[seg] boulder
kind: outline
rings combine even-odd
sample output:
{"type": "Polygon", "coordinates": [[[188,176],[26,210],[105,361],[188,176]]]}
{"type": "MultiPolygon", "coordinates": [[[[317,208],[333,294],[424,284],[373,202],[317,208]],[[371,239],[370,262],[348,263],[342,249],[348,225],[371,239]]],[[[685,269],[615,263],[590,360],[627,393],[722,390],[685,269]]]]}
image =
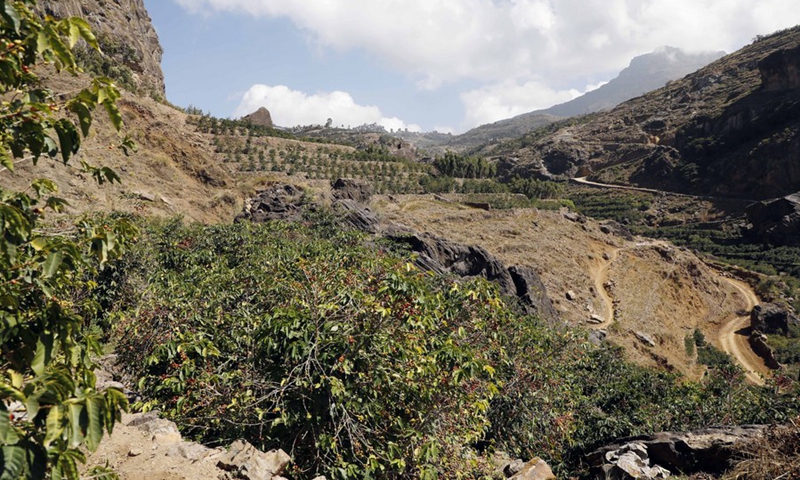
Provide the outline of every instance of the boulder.
{"type": "Polygon", "coordinates": [[[378,232],[380,228],[380,221],[374,212],[357,201],[349,199],[335,201],[333,205],[334,210],[342,214],[345,222],[354,228],[365,232],[374,234],[378,232]]]}
{"type": "Polygon", "coordinates": [[[256,111],[242,118],[246,122],[248,122],[254,125],[262,126],[270,128],[274,128],[274,124],[269,110],[264,107],[261,107],[256,111]]]}
{"type": "Polygon", "coordinates": [[[512,480],[555,480],[556,478],[548,464],[538,457],[536,457],[528,462],[515,474],[509,478],[512,480]]]}
{"type": "Polygon", "coordinates": [[[746,212],[748,219],[752,226],[749,231],[750,236],[759,241],[769,242],[774,245],[782,245],[795,246],[800,245],[800,192],[779,199],[768,201],[757,202],[748,206],[746,212]]]}
{"type": "Polygon", "coordinates": [[[553,320],[559,317],[547,294],[546,287],[537,272],[532,267],[526,266],[511,266],[508,271],[516,288],[515,293],[527,313],[536,315],[545,320],[553,320]]]}
{"type": "Polygon", "coordinates": [[[767,367],[775,370],[780,369],[781,365],[776,358],[772,349],[767,343],[767,336],[757,331],[754,331],[748,338],[749,343],[754,353],[763,359],[767,367]]]}
{"type": "Polygon", "coordinates": [[[229,451],[218,460],[217,466],[224,470],[232,472],[238,477],[248,480],[271,480],[284,472],[291,459],[283,450],[272,450],[268,452],[262,452],[246,441],[238,440],[231,445],[229,451]]]}
{"type": "Polygon", "coordinates": [[[153,442],[160,445],[169,445],[181,443],[182,438],[177,426],[174,422],[164,419],[158,417],[158,412],[152,411],[136,416],[128,422],[128,426],[136,427],[141,430],[150,435],[153,442]]]}
{"type": "Polygon", "coordinates": [[[273,220],[297,220],[301,217],[305,191],[300,187],[290,184],[276,183],[265,189],[257,192],[256,196],[247,200],[243,212],[236,217],[235,221],[248,220],[257,223],[273,220]]]}
{"type": "Polygon", "coordinates": [[[800,319],[785,307],[779,304],[771,303],[765,303],[760,305],[756,305],[751,312],[751,324],[753,329],[768,334],[778,334],[787,336],[791,328],[800,326],[800,319]]]}
{"type": "Polygon", "coordinates": [[[634,240],[632,233],[626,228],[618,222],[612,220],[608,220],[603,222],[600,226],[600,231],[606,234],[612,234],[626,239],[630,241],[634,240]]]}
{"type": "Polygon", "coordinates": [[[635,331],[634,334],[640,341],[650,347],[655,347],[656,345],[655,341],[647,334],[643,332],[637,331],[635,331]]]}
{"type": "Polygon", "coordinates": [[[334,198],[340,200],[351,200],[362,203],[368,202],[373,194],[373,188],[370,183],[362,180],[340,178],[335,181],[332,186],[334,198]]]}
{"type": "MultiPolygon", "coordinates": [[[[607,477],[608,471],[619,472],[609,466],[615,465],[623,470],[629,466],[641,464],[627,455],[624,469],[614,459],[622,458],[626,453],[632,452],[651,468],[659,466],[672,472],[687,474],[699,472],[720,473],[726,470],[735,453],[733,447],[738,442],[756,439],[762,436],[767,427],[760,425],[711,428],[691,432],[675,433],[660,433],[650,436],[632,437],[620,440],[611,445],[599,449],[586,456],[594,478],[602,479],[609,478],[630,478],[632,477],[607,477]]],[[[651,478],[634,476],[633,478],[651,478]]]]}
{"type": "Polygon", "coordinates": [[[647,447],[640,443],[631,443],[624,446],[617,450],[607,452],[605,456],[606,463],[603,466],[603,478],[607,480],[632,480],[637,479],[648,480],[665,479],[670,477],[670,471],[658,465],[650,466],[647,447]]]}

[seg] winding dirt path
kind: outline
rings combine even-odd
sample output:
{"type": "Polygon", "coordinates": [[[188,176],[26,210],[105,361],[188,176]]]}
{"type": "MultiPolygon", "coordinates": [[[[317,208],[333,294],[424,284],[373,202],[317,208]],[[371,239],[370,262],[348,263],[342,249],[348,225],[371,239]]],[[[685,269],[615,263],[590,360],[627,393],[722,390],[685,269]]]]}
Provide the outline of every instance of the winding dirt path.
{"type": "MultiPolygon", "coordinates": [[[[753,351],[749,343],[750,327],[750,319],[749,315],[733,316],[726,321],[718,331],[714,342],[744,369],[747,381],[761,386],[765,383],[764,379],[770,376],[771,371],[762,358],[753,351]]],[[[592,325],[592,329],[599,329],[606,328],[612,324],[615,318],[614,313],[614,300],[609,294],[605,286],[609,279],[610,268],[619,257],[623,250],[663,244],[665,242],[655,241],[646,243],[641,243],[631,246],[616,248],[604,254],[609,258],[594,262],[590,269],[590,274],[593,280],[595,288],[604,305],[603,323],[592,325]]],[[[750,286],[740,281],[717,274],[718,278],[735,289],[734,295],[740,295],[744,305],[743,310],[748,312],[760,302],[750,286]]]]}
{"type": "Polygon", "coordinates": [[[596,262],[590,270],[590,274],[594,283],[595,290],[601,298],[604,306],[603,322],[592,326],[595,329],[600,329],[608,327],[614,320],[614,302],[606,289],[605,285],[608,281],[610,268],[614,261],[618,259],[623,248],[616,248],[609,253],[606,253],[610,259],[596,262]]]}
{"type": "MultiPolygon", "coordinates": [[[[749,338],[751,325],[749,315],[731,317],[718,332],[718,341],[721,348],[738,362],[744,370],[748,380],[758,385],[764,385],[764,379],[770,375],[771,371],[765,364],[763,359],[754,352],[749,343],[749,338]]],[[[722,276],[718,277],[733,287],[742,297],[746,305],[745,311],[749,311],[760,302],[750,287],[742,282],[722,276]]]]}

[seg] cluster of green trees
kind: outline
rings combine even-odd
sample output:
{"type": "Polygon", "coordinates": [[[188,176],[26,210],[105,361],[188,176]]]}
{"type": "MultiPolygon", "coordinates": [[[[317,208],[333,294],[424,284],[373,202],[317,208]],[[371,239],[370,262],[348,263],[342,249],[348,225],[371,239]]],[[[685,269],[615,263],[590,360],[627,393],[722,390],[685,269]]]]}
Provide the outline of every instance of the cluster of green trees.
{"type": "Polygon", "coordinates": [[[440,173],[446,176],[460,178],[478,179],[481,178],[490,178],[496,176],[496,165],[488,161],[484,158],[475,156],[465,156],[449,151],[442,156],[435,157],[433,164],[440,173]]]}

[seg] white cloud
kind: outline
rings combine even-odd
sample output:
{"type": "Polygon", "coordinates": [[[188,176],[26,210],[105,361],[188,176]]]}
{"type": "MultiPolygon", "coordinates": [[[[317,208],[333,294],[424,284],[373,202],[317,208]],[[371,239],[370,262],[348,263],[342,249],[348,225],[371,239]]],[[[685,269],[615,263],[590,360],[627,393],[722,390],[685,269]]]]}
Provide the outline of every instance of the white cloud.
{"type": "Polygon", "coordinates": [[[341,91],[326,92],[310,95],[300,91],[293,90],[286,86],[253,85],[243,96],[233,115],[239,117],[252,113],[261,107],[267,108],[276,124],[284,126],[307,125],[315,124],[324,125],[329,117],[335,126],[356,126],[375,123],[394,130],[407,128],[411,131],[420,131],[420,126],[413,124],[407,124],[399,118],[384,116],[377,106],[365,106],[357,104],[349,93],[341,91]]]}
{"type": "Polygon", "coordinates": [[[576,90],[555,90],[538,81],[532,81],[519,84],[508,81],[465,92],[460,95],[466,111],[465,128],[470,128],[504,119],[510,118],[521,114],[545,108],[574,99],[583,93],[576,90]]]}
{"type": "Polygon", "coordinates": [[[686,49],[703,50],[734,50],[755,36],[790,26],[800,18],[800,2],[793,0],[668,0],[402,0],[175,0],[187,9],[198,12],[231,11],[255,16],[288,18],[321,46],[341,50],[359,49],[371,53],[393,68],[416,77],[423,87],[434,88],[443,83],[465,79],[494,82],[510,79],[530,80],[535,75],[549,82],[569,78],[577,73],[588,75],[619,70],[633,57],[666,44],[686,49]]]}

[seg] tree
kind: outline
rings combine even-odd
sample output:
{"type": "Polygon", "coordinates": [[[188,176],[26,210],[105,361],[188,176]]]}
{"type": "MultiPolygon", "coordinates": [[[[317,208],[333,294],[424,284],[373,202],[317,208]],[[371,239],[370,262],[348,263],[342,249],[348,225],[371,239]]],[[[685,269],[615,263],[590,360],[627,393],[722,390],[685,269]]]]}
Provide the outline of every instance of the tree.
{"type": "MultiPolygon", "coordinates": [[[[58,186],[49,179],[37,179],[23,192],[0,187],[0,386],[0,479],[78,478],[77,462],[85,461],[81,446],[94,451],[104,434],[111,431],[127,401],[120,390],[96,391],[91,354],[100,350],[97,341],[86,332],[87,321],[98,307],[89,294],[95,285],[90,278],[120,253],[135,235],[136,230],[127,220],[82,220],[68,228],[69,234],[43,231],[45,211],[60,212],[67,202],[55,196],[58,186]]],[[[82,139],[89,133],[94,110],[104,108],[115,130],[122,128],[122,118],[116,104],[120,92],[109,79],[97,78],[78,94],[58,96],[43,86],[37,75],[37,62],[61,72],[80,73],[72,48],[80,41],[97,50],[98,44],[87,23],[79,18],[43,19],[34,14],[35,0],[0,0],[0,93],[4,100],[0,106],[0,175],[7,174],[19,163],[30,161],[36,164],[43,158],[67,163],[79,152],[82,139]]],[[[120,181],[110,168],[93,166],[81,159],[81,167],[100,183],[120,181]]],[[[127,151],[135,145],[126,137],[119,146],[127,151]]]]}

